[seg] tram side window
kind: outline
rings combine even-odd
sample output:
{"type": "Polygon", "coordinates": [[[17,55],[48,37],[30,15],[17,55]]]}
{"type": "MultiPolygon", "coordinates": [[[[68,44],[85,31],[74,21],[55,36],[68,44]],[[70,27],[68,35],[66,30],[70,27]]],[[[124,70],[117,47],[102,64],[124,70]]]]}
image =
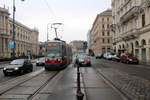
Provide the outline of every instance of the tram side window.
{"type": "Polygon", "coordinates": [[[62,47],[62,55],[65,56],[66,56],[66,49],[64,45],[62,47]]]}

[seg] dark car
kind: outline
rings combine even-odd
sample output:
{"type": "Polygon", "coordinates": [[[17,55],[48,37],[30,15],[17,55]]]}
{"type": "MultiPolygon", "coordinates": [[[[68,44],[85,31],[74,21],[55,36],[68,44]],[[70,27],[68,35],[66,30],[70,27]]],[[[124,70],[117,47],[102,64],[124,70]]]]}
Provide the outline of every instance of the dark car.
{"type": "Polygon", "coordinates": [[[103,54],[99,53],[96,57],[96,59],[100,59],[103,58],[103,54]]]}
{"type": "Polygon", "coordinates": [[[139,60],[135,57],[132,55],[121,55],[120,60],[120,61],[124,63],[129,63],[127,64],[132,63],[138,64],[139,62],[139,60]]]}
{"type": "Polygon", "coordinates": [[[12,73],[17,74],[23,74],[25,72],[32,72],[33,70],[33,66],[31,62],[29,61],[31,60],[23,59],[17,59],[15,60],[14,60],[9,64],[5,66],[4,65],[3,72],[5,76],[6,76],[12,73]]]}
{"type": "Polygon", "coordinates": [[[85,55],[78,55],[77,60],[77,64],[80,66],[91,66],[91,61],[89,56],[85,55]]]}
{"type": "Polygon", "coordinates": [[[36,63],[36,66],[44,66],[45,64],[45,57],[41,57],[43,58],[39,58],[36,63]]]}

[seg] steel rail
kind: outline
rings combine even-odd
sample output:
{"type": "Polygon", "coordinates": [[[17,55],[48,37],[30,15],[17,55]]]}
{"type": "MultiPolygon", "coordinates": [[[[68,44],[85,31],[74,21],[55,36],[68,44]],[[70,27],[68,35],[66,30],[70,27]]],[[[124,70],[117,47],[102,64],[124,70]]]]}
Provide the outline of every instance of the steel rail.
{"type": "Polygon", "coordinates": [[[40,69],[42,70],[39,70],[35,72],[21,76],[17,77],[7,81],[0,83],[0,95],[2,95],[12,89],[23,83],[28,81],[35,77],[37,77],[45,70],[40,69]]]}

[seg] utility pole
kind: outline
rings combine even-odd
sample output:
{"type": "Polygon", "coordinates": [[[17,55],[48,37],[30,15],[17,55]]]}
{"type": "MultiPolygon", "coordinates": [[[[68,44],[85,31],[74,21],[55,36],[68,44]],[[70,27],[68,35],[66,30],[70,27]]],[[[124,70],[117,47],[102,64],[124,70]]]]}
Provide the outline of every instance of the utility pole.
{"type": "Polygon", "coordinates": [[[16,12],[15,4],[15,0],[13,0],[13,19],[12,32],[12,40],[14,47],[13,45],[12,52],[12,57],[14,60],[15,56],[15,10],[16,12]]]}
{"type": "MultiPolygon", "coordinates": [[[[12,57],[14,60],[15,56],[15,15],[16,9],[15,4],[15,0],[13,0],[13,19],[12,32],[12,42],[13,46],[12,51],[12,57]]],[[[23,1],[25,0],[20,0],[23,1]]]]}

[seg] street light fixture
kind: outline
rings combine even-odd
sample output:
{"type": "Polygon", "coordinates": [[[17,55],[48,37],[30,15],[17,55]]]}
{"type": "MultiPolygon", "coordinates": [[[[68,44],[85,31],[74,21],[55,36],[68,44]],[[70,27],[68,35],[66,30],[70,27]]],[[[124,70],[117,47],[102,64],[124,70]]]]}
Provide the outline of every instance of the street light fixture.
{"type": "MultiPolygon", "coordinates": [[[[12,52],[12,56],[14,60],[15,57],[15,15],[16,9],[15,4],[15,0],[13,0],[13,19],[12,32],[12,42],[14,46],[13,45],[12,52]]],[[[24,1],[26,0],[22,0],[20,1],[24,1]]]]}

